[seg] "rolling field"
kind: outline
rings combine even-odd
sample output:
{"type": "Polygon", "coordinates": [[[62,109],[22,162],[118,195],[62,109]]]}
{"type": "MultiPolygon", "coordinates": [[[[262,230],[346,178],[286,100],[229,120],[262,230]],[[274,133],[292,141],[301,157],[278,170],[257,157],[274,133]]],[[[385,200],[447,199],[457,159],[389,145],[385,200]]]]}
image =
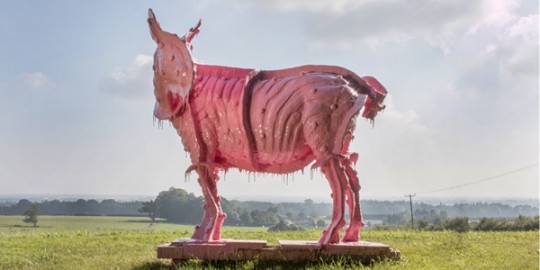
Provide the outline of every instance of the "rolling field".
{"type": "MultiPolygon", "coordinates": [[[[150,225],[147,218],[121,217],[86,217],[40,216],[37,229],[22,222],[22,216],[0,216],[0,269],[171,269],[170,260],[160,260],[156,258],[156,245],[182,237],[189,237],[193,229],[193,225],[180,225],[161,222],[150,225]]],[[[447,231],[440,232],[388,231],[364,230],[361,237],[366,241],[385,243],[401,251],[402,260],[398,262],[381,262],[366,266],[344,261],[310,264],[290,264],[253,261],[225,264],[209,264],[199,261],[191,261],[181,265],[181,269],[287,269],[296,268],[319,269],[539,269],[539,232],[477,232],[459,233],[447,231]]],[[[318,229],[299,232],[267,233],[265,228],[225,227],[223,231],[223,238],[248,239],[263,239],[275,245],[278,239],[303,240],[317,240],[321,233],[318,229]]]]}

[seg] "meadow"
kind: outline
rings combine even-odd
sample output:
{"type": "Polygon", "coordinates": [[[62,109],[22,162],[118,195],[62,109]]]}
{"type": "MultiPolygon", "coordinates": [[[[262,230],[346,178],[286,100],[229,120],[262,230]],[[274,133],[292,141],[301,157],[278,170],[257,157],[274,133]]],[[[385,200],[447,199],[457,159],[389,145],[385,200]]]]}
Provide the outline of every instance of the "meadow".
{"type": "MultiPolygon", "coordinates": [[[[193,229],[192,225],[171,224],[159,221],[150,226],[148,218],[124,217],[81,217],[59,216],[39,216],[38,228],[34,228],[22,222],[22,216],[0,216],[0,269],[174,269],[170,260],[160,260],[156,258],[156,245],[182,237],[189,237],[193,229]]],[[[401,251],[401,260],[397,262],[386,261],[365,265],[344,260],[316,263],[285,263],[254,261],[231,263],[208,263],[194,260],[179,265],[181,269],[317,269],[539,269],[539,231],[527,232],[470,232],[460,233],[449,231],[429,232],[401,230],[363,230],[362,239],[366,241],[385,243],[401,251]]],[[[317,240],[322,232],[318,230],[312,230],[292,232],[267,232],[265,228],[241,227],[224,227],[223,238],[246,239],[262,239],[274,244],[280,239],[301,240],[317,240]]]]}

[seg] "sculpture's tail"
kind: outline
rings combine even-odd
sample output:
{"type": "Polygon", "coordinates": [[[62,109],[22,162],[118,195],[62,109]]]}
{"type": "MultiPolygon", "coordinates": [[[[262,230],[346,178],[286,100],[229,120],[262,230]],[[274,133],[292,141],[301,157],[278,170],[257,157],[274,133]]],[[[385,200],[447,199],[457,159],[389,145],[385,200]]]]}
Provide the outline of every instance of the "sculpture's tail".
{"type": "Polygon", "coordinates": [[[383,102],[388,92],[382,84],[378,80],[370,76],[366,76],[362,78],[371,88],[371,90],[369,93],[366,101],[364,105],[364,110],[362,116],[373,121],[377,114],[377,113],[385,108],[383,102]]]}

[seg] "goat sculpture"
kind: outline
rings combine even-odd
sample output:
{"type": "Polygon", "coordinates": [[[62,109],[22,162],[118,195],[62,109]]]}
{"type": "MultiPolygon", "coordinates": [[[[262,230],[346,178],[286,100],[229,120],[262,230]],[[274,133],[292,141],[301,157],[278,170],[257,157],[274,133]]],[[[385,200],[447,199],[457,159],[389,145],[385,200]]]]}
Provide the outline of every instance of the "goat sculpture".
{"type": "Polygon", "coordinates": [[[312,169],[319,168],[326,177],[332,190],[333,206],[332,220],[320,239],[321,244],[336,243],[340,241],[339,232],[345,224],[344,206],[348,204],[350,221],[341,241],[354,242],[359,241],[359,230],[363,227],[359,194],[360,184],[352,164],[357,161],[358,154],[347,152],[355,125],[355,119],[364,105],[363,116],[372,120],[383,107],[382,103],[387,93],[384,87],[373,77],[360,77],[346,69],[334,66],[310,65],[270,71],[198,64],[191,57],[191,41],[199,31],[200,22],[182,37],[162,30],[153,12],[149,10],[148,21],[152,38],[158,44],[154,57],[154,92],[156,99],[154,115],[158,120],[169,120],[178,132],[185,148],[189,152],[192,164],[185,172],[197,171],[205,202],[202,223],[196,227],[191,239],[203,242],[219,240],[221,228],[226,216],[221,207],[217,189],[218,171],[233,168],[254,172],[281,174],[299,171],[313,162],[312,169]]]}

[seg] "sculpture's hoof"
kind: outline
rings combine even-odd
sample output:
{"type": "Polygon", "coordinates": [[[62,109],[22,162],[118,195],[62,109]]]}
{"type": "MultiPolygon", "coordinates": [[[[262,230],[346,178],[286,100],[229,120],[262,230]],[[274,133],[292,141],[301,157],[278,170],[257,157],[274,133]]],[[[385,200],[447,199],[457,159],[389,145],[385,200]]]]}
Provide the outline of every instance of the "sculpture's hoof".
{"type": "Polygon", "coordinates": [[[360,238],[359,239],[358,233],[355,237],[355,235],[346,235],[342,238],[342,242],[358,242],[360,238]]]}
{"type": "Polygon", "coordinates": [[[319,239],[319,244],[324,245],[328,244],[332,244],[339,243],[339,235],[340,234],[336,233],[331,234],[327,233],[327,230],[325,230],[320,240],[319,239]]]}
{"type": "Polygon", "coordinates": [[[363,227],[363,223],[361,226],[349,226],[346,230],[344,235],[342,239],[342,242],[358,242],[360,238],[359,236],[360,228],[361,227],[363,227]]]}

